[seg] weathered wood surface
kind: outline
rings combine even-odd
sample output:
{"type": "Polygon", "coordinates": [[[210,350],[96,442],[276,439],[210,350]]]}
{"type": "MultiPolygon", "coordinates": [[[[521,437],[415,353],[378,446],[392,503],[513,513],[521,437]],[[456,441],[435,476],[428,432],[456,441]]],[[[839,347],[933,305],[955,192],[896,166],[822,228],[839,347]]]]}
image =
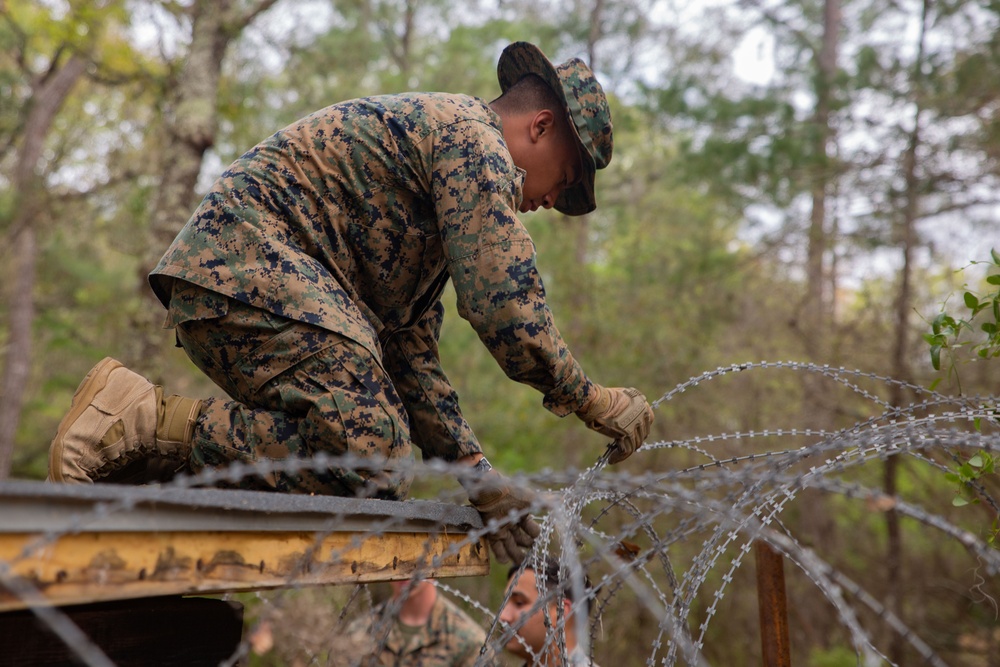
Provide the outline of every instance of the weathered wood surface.
{"type": "Polygon", "coordinates": [[[156,487],[76,486],[17,481],[0,484],[0,611],[23,608],[35,604],[61,605],[127,598],[406,579],[418,569],[432,577],[483,575],[490,571],[486,541],[468,538],[468,533],[483,528],[474,508],[424,501],[397,502],[207,489],[177,489],[156,487]]]}

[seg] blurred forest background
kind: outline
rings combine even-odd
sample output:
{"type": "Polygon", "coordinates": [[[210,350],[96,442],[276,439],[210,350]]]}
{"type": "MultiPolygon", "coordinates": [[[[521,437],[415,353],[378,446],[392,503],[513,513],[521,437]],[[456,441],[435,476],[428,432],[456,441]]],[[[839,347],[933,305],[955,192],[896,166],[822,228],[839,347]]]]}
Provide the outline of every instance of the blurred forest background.
{"type": "MultiPolygon", "coordinates": [[[[512,40],[534,41],[555,63],[577,55],[592,64],[611,99],[615,126],[615,158],[598,179],[598,211],[580,220],[545,211],[527,216],[556,320],[583,367],[600,383],[640,387],[652,401],[693,375],[738,362],[789,360],[854,368],[955,394],[996,394],[999,362],[984,361],[950,337],[935,370],[925,336],[942,313],[970,316],[965,292],[991,294],[991,248],[1000,246],[1000,4],[987,0],[719,0],[692,3],[654,0],[0,0],[0,343],[0,477],[44,479],[48,444],[79,380],[102,356],[113,356],[177,393],[218,394],[175,346],[144,278],[225,165],[262,138],[313,110],[350,97],[411,90],[442,90],[495,98],[498,53],[512,40]]],[[[890,511],[848,511],[832,500],[805,496],[783,521],[798,526],[800,537],[882,599],[955,665],[999,665],[1000,643],[996,608],[960,547],[930,539],[890,511]]],[[[441,345],[444,364],[493,463],[506,471],[587,468],[603,452],[604,438],[545,412],[535,391],[508,382],[450,303],[441,345]]],[[[781,371],[746,374],[660,405],[651,440],[680,440],[706,434],[780,428],[838,429],[873,416],[810,375],[781,371]]],[[[995,530],[996,514],[986,504],[952,507],[957,488],[938,471],[889,457],[867,482],[915,499],[978,535],[995,530]]],[[[856,664],[822,598],[789,570],[794,665],[856,664]]],[[[704,648],[711,664],[748,664],[759,651],[752,580],[734,584],[704,648]]],[[[655,623],[618,610],[605,624],[596,657],[605,664],[631,665],[628,646],[647,645],[655,623]]],[[[338,592],[303,591],[310,614],[291,614],[284,634],[275,620],[275,646],[259,664],[303,664],[303,630],[338,592]]],[[[621,466],[638,472],[686,465],[684,454],[665,447],[621,466]]],[[[498,566],[489,581],[459,581],[460,588],[487,605],[498,601],[505,574],[498,566]]],[[[879,646],[900,665],[913,659],[888,633],[879,646]]],[[[902,386],[889,385],[879,398],[900,407],[914,400],[902,386]]],[[[749,454],[748,445],[728,439],[716,455],[749,454]]]]}

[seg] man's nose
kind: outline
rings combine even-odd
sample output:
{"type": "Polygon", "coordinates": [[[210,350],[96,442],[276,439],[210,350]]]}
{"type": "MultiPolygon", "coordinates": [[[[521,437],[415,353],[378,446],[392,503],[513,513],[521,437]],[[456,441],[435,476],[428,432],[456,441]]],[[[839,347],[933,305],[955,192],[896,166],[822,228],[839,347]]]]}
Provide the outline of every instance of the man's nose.
{"type": "Polygon", "coordinates": [[[500,620],[504,622],[509,624],[511,620],[511,614],[509,611],[510,608],[509,605],[505,605],[502,609],[500,615],[500,620]]]}

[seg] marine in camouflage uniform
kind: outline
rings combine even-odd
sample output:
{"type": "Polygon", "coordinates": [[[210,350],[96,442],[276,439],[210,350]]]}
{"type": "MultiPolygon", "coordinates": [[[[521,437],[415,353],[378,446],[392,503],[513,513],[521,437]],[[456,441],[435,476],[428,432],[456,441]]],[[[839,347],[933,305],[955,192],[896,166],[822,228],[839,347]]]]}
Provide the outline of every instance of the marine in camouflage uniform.
{"type": "MultiPolygon", "coordinates": [[[[505,148],[499,118],[481,99],[434,93],[366,98],[330,106],[282,130],[238,159],[220,178],[152,274],[152,285],[169,310],[168,321],[196,363],[237,401],[205,401],[193,451],[201,464],[230,460],[229,447],[253,459],[267,443],[280,443],[286,450],[265,455],[309,454],[311,443],[335,443],[340,452],[395,458],[409,458],[411,440],[428,456],[452,460],[483,451],[458,406],[457,396],[440,366],[437,344],[443,313],[440,295],[449,276],[455,287],[460,315],[469,321],[508,375],[542,390],[546,406],[561,416],[575,411],[593,388],[554,326],[536,266],[532,241],[516,214],[522,178],[505,148]],[[346,374],[318,392],[314,385],[338,367],[346,374]],[[291,342],[256,352],[275,334],[291,342]],[[306,415],[290,402],[307,402],[306,415]]],[[[378,495],[398,498],[406,493],[406,479],[379,479],[378,495]]],[[[332,481],[355,492],[359,481],[335,472],[332,481]]]]}
{"type": "Polygon", "coordinates": [[[594,593],[589,578],[583,573],[583,587],[586,597],[578,600],[576,590],[557,559],[547,555],[538,563],[532,563],[523,569],[512,567],[508,572],[508,587],[505,597],[505,603],[499,614],[499,619],[507,629],[504,635],[508,640],[504,648],[512,654],[525,659],[524,667],[598,667],[578,641],[574,614],[583,613],[589,617],[594,593]]]}
{"type": "MultiPolygon", "coordinates": [[[[355,654],[335,658],[335,664],[364,665],[380,665],[384,667],[473,667],[479,658],[481,649],[486,641],[486,632],[457,605],[435,589],[435,599],[426,623],[418,628],[406,628],[396,615],[386,617],[398,604],[395,598],[352,622],[346,631],[355,654]]],[[[433,581],[424,584],[433,587],[433,581]]]]}
{"type": "MultiPolygon", "coordinates": [[[[636,389],[607,389],[590,381],[566,346],[547,306],[532,241],[516,214],[547,206],[573,216],[594,210],[594,171],[607,165],[612,153],[612,128],[605,94],[590,69],[577,58],[555,68],[535,46],[521,42],[505,48],[497,70],[504,95],[492,104],[462,94],[424,93],[369,97],[329,106],[279,131],[237,159],[217,181],[150,276],[151,287],[168,310],[166,321],[191,359],[229,395],[231,400],[170,397],[111,358],[96,366],[81,385],[50,449],[50,477],[55,480],[87,482],[113,475],[135,459],[156,455],[181,457],[193,471],[230,462],[346,454],[372,460],[372,465],[246,479],[244,487],[288,491],[403,498],[411,481],[402,464],[411,459],[411,442],[428,457],[476,465],[487,490],[466,488],[485,520],[527,508],[531,500],[489,466],[439,362],[438,341],[444,309],[439,298],[448,279],[453,282],[460,316],[468,320],[508,377],[542,391],[545,408],[560,416],[576,413],[588,426],[616,439],[612,463],[625,458],[642,444],[653,418],[649,405],[636,389]],[[555,108],[527,113],[506,103],[531,79],[540,79],[555,108]]],[[[539,527],[526,515],[517,534],[503,536],[508,556],[530,544],[539,527]]]]}

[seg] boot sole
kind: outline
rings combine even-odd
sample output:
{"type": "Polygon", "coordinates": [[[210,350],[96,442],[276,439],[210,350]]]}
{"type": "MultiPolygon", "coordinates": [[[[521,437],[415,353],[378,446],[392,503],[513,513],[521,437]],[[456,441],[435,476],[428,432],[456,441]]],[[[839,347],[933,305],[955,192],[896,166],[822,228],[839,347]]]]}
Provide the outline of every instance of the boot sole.
{"type": "Polygon", "coordinates": [[[51,443],[49,457],[49,470],[48,481],[63,482],[67,481],[64,476],[62,470],[65,437],[67,433],[84,411],[90,405],[97,394],[104,389],[107,384],[111,372],[124,365],[110,357],[106,357],[93,368],[83,380],[78,387],[72,398],[70,410],[60,423],[55,437],[51,443]]]}

